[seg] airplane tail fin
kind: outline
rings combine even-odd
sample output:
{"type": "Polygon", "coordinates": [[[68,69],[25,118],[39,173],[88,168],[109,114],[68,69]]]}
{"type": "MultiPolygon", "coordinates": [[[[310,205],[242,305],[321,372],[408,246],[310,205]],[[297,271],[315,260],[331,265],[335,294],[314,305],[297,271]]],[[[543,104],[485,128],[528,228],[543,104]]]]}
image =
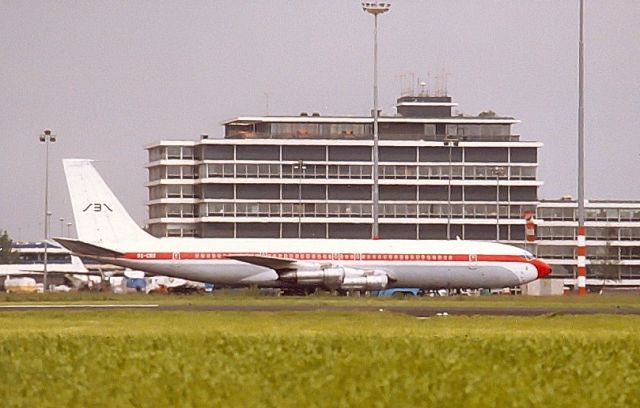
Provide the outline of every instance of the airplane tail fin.
{"type": "Polygon", "coordinates": [[[91,160],[83,159],[63,159],[63,165],[69,190],[78,238],[83,241],[97,244],[125,242],[137,242],[155,240],[156,238],[147,233],[140,227],[133,220],[94,167],[91,160]]]}
{"type": "Polygon", "coordinates": [[[73,255],[71,255],[71,262],[72,266],[78,270],[80,272],[84,273],[88,272],[88,271],[81,259],[77,256],[73,255]]]}

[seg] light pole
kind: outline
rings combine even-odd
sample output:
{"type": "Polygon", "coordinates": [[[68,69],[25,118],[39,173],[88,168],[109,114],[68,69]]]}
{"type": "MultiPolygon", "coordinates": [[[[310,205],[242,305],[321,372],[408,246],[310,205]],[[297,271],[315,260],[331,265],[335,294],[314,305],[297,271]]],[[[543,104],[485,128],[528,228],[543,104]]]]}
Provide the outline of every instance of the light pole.
{"type": "Polygon", "coordinates": [[[503,177],[506,173],[506,168],[502,166],[496,166],[491,170],[492,174],[496,177],[496,235],[496,239],[499,243],[500,239],[500,216],[499,212],[500,208],[500,186],[499,182],[501,177],[503,177]]]}
{"type": "Polygon", "coordinates": [[[449,162],[448,181],[448,189],[447,200],[448,204],[447,227],[447,240],[451,240],[450,233],[450,227],[452,215],[451,204],[451,194],[452,172],[452,151],[453,147],[457,147],[459,143],[459,139],[455,136],[451,135],[447,135],[444,139],[444,145],[449,147],[448,158],[449,162]]]}
{"type": "Polygon", "coordinates": [[[51,129],[44,129],[42,134],[39,137],[40,142],[45,143],[45,186],[44,209],[44,248],[43,271],[43,291],[47,292],[48,280],[48,272],[47,268],[48,264],[48,242],[47,242],[49,231],[49,223],[50,213],[48,209],[48,197],[49,163],[49,144],[56,141],[56,135],[52,134],[51,129]]]}
{"type": "Polygon", "coordinates": [[[65,225],[67,225],[67,237],[71,238],[71,226],[74,225],[70,222],[69,222],[65,225]]]}
{"type": "Polygon", "coordinates": [[[297,164],[292,167],[298,171],[299,180],[298,193],[298,238],[301,238],[301,228],[302,206],[302,182],[306,168],[303,160],[298,160],[297,164]]]}
{"type": "Polygon", "coordinates": [[[60,217],[59,219],[60,223],[60,236],[63,236],[64,234],[64,218],[60,217]]]}
{"type": "Polygon", "coordinates": [[[374,16],[374,62],[373,95],[374,102],[373,111],[373,150],[372,154],[373,164],[373,169],[372,173],[373,179],[372,204],[373,225],[372,226],[372,239],[379,239],[379,189],[378,180],[379,176],[378,167],[378,100],[378,84],[377,86],[378,69],[377,65],[378,59],[378,36],[377,32],[378,22],[378,15],[382,14],[390,10],[391,5],[388,3],[377,3],[363,2],[362,7],[364,11],[374,16]]]}
{"type": "Polygon", "coordinates": [[[582,296],[586,294],[586,247],[584,205],[584,165],[585,158],[584,135],[584,41],[583,37],[584,27],[584,0],[580,0],[580,18],[579,27],[580,31],[579,38],[579,96],[578,119],[578,220],[577,243],[577,277],[578,295],[582,296]]]}

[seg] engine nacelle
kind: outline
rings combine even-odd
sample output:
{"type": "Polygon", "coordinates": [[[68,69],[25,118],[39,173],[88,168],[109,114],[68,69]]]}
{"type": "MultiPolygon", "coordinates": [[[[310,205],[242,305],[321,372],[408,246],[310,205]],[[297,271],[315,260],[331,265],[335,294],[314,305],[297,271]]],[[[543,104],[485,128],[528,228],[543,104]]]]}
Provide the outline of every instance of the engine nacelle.
{"type": "Polygon", "coordinates": [[[324,286],[331,289],[340,287],[345,277],[345,269],[342,267],[329,267],[327,268],[321,268],[314,270],[295,270],[284,272],[279,275],[279,279],[284,282],[308,286],[324,286]]]}
{"type": "Polygon", "coordinates": [[[350,290],[381,290],[385,289],[388,283],[389,279],[386,274],[378,274],[374,275],[354,276],[349,276],[345,277],[341,285],[341,289],[350,290]]]}
{"type": "Polygon", "coordinates": [[[354,268],[329,265],[304,265],[308,268],[279,272],[279,279],[284,282],[295,285],[310,286],[318,286],[330,289],[357,290],[380,290],[385,289],[389,281],[387,274],[381,271],[369,270],[365,270],[354,268]]]}

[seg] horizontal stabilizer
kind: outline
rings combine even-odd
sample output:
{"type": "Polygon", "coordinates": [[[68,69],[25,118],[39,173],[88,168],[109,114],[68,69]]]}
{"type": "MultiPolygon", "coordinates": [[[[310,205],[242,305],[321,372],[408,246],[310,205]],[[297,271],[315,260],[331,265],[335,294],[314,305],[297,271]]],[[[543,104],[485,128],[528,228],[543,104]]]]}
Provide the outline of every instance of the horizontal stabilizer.
{"type": "Polygon", "coordinates": [[[54,240],[73,253],[80,256],[108,258],[116,258],[122,256],[122,253],[92,244],[87,243],[79,240],[63,238],[54,238],[54,240]]]}

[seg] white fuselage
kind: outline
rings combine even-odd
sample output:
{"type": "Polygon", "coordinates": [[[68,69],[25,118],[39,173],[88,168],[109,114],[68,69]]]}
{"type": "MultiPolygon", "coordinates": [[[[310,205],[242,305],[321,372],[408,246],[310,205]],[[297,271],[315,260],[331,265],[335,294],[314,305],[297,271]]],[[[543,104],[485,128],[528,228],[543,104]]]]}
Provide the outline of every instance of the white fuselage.
{"type": "Polygon", "coordinates": [[[519,285],[537,279],[539,274],[528,253],[516,247],[494,243],[463,241],[338,240],[294,239],[204,239],[166,238],[140,243],[118,243],[107,247],[125,255],[115,258],[98,258],[103,261],[146,272],[227,286],[245,286],[251,284],[267,287],[288,286],[278,279],[278,275],[273,269],[231,259],[228,256],[254,255],[296,260],[309,264],[341,266],[385,272],[390,278],[389,287],[448,288],[495,288],[519,285]]]}

